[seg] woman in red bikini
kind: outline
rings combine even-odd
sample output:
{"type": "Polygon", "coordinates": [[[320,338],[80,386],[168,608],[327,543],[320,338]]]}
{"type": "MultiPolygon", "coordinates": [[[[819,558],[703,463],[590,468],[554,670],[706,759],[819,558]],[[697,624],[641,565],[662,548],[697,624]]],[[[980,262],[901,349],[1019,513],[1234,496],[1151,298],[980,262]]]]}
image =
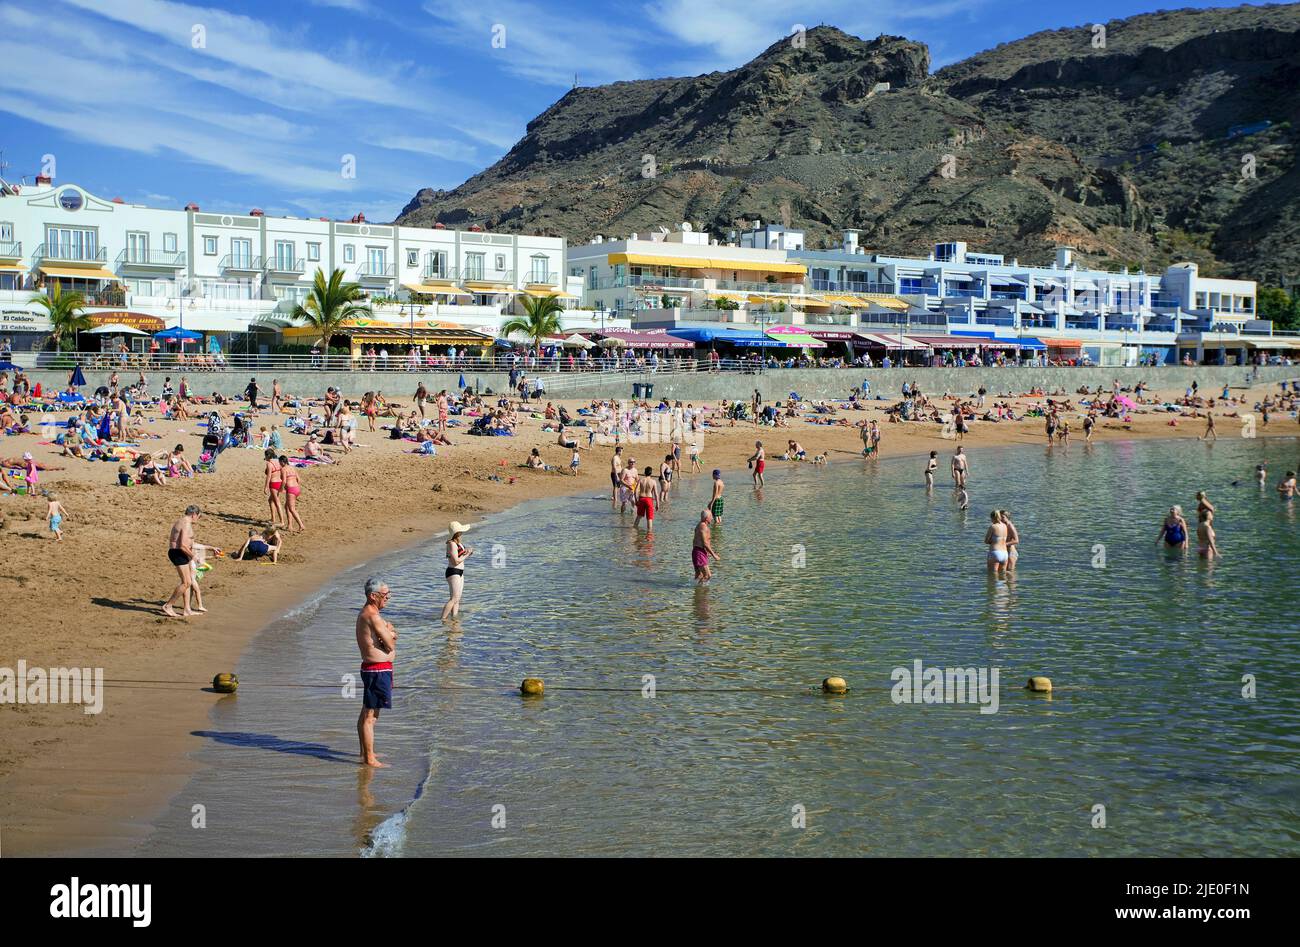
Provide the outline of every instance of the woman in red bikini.
{"type": "Polygon", "coordinates": [[[301,491],[298,471],[291,465],[287,456],[281,456],[279,459],[283,488],[285,511],[284,516],[286,528],[290,528],[290,532],[301,532],[306,528],[297,511],[297,499],[301,491]],[[292,523],[296,523],[298,528],[292,530],[292,523]]]}
{"type": "Polygon", "coordinates": [[[281,506],[280,499],[283,482],[281,460],[277,458],[275,450],[267,448],[264,452],[266,462],[264,472],[264,486],[268,499],[268,503],[271,513],[271,525],[276,526],[283,525],[288,526],[287,519],[284,523],[280,523],[284,516],[281,506]]]}

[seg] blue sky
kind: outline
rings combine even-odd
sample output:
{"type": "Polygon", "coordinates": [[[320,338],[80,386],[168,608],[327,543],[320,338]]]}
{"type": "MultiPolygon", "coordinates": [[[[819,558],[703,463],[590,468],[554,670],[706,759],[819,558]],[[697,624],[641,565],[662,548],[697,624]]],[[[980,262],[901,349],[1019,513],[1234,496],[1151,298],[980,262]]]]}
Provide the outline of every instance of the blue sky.
{"type": "Polygon", "coordinates": [[[10,182],[39,172],[44,155],[54,155],[57,180],[78,183],[103,196],[172,208],[194,200],[205,210],[342,217],[364,210],[369,220],[390,220],[421,186],[452,188],[499,158],[523,134],[526,123],[565,93],[577,75],[581,85],[730,69],[748,60],[798,25],[832,24],[859,36],[896,33],[928,43],[936,67],[1042,29],[1084,25],[1162,8],[1162,3],[1119,0],[1049,3],[1014,0],[918,0],[905,4],[850,0],[800,3],[789,0],[441,0],[265,0],[208,5],[152,0],[6,0],[0,8],[0,143],[10,182]],[[344,175],[346,156],[354,156],[355,176],[344,175]]]}

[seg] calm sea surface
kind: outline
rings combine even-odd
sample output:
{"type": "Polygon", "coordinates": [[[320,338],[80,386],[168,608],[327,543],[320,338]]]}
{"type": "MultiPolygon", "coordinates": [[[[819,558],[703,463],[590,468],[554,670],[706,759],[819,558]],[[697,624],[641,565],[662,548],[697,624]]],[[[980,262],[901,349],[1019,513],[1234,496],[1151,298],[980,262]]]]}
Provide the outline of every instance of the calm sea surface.
{"type": "Polygon", "coordinates": [[[869,463],[838,453],[829,468],[769,463],[768,488],[757,494],[741,472],[729,474],[725,523],[714,534],[722,559],[710,588],[693,587],[689,555],[693,523],[707,496],[707,474],[686,478],[650,540],[596,497],[531,502],[474,529],[461,628],[450,634],[436,619],[445,595],[441,539],[338,577],[316,598],[263,632],[240,661],[240,694],[215,700],[196,775],[160,821],[149,854],[1064,855],[1295,855],[1300,852],[1300,678],[1299,503],[1281,503],[1271,485],[1300,459],[1297,441],[1224,439],[1216,444],[1157,442],[973,451],[969,512],[960,512],[945,475],[927,496],[916,458],[869,463]],[[358,698],[344,698],[341,678],[358,670],[353,624],[368,574],[383,574],[395,592],[386,614],[400,630],[396,705],[379,719],[377,746],[392,768],[376,772],[355,766],[358,698]],[[980,713],[979,704],[894,703],[892,671],[922,665],[1000,670],[997,713],[980,713]],[[1222,562],[1170,555],[1153,545],[1164,510],[1179,502],[1194,520],[1196,489],[1215,501],[1222,562]],[[1006,582],[986,577],[982,540],[990,508],[1009,508],[1023,536],[1018,574],[1006,582]],[[545,678],[545,698],[522,700],[515,689],[525,675],[545,678]],[[848,679],[848,696],[822,696],[817,684],[830,673],[848,679]],[[1049,697],[1022,690],[1029,675],[1049,675],[1057,690],[1049,697]],[[1269,489],[1255,487],[1252,468],[1269,461],[1269,489]],[[200,804],[207,828],[192,827],[200,804]]]}

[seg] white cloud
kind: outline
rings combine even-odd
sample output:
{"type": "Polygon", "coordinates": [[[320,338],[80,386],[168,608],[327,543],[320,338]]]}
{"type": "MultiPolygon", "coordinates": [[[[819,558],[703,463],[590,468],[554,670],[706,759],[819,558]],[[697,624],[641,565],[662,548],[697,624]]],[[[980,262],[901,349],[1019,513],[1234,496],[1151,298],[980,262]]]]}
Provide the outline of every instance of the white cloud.
{"type": "Polygon", "coordinates": [[[475,164],[478,160],[476,149],[467,143],[447,139],[402,135],[393,135],[366,139],[367,143],[385,149],[397,150],[441,158],[462,163],[475,164]]]}

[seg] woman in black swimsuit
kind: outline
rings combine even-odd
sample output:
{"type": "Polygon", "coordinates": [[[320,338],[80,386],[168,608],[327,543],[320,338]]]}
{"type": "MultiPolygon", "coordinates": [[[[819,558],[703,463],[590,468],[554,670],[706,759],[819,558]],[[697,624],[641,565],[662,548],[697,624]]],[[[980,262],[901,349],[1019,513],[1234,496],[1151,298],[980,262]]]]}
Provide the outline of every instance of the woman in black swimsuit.
{"type": "Polygon", "coordinates": [[[449,526],[449,537],[446,544],[446,556],[448,563],[445,574],[449,590],[449,599],[442,609],[441,620],[445,622],[449,618],[458,618],[464,580],[464,562],[473,554],[473,550],[463,546],[459,540],[468,527],[454,520],[449,526]]]}

